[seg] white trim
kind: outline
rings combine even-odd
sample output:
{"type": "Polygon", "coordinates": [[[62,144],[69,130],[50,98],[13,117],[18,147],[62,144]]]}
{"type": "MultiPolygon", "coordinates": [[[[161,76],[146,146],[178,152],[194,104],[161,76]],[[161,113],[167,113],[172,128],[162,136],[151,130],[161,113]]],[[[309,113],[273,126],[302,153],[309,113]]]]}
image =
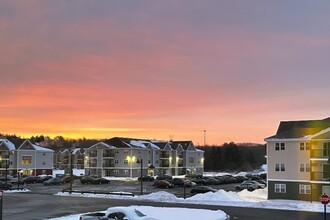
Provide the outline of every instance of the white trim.
{"type": "Polygon", "coordinates": [[[303,183],[308,182],[312,182],[309,180],[296,180],[282,179],[268,179],[268,181],[272,181],[283,182],[305,182],[303,183]]]}
{"type": "MultiPolygon", "coordinates": [[[[330,131],[330,127],[329,127],[325,129],[318,132],[318,133],[311,135],[310,134],[311,139],[317,136],[321,135],[330,131]]],[[[327,139],[319,139],[322,140],[329,140],[327,139]]]]}
{"type": "Polygon", "coordinates": [[[322,161],[326,162],[329,160],[326,158],[310,158],[310,161],[322,161]]]}
{"type": "Polygon", "coordinates": [[[304,136],[306,137],[298,138],[267,138],[263,140],[266,142],[279,142],[294,141],[304,141],[311,140],[310,137],[311,136],[304,136]]]}
{"type": "Polygon", "coordinates": [[[312,183],[319,184],[329,184],[330,182],[328,181],[329,182],[325,181],[310,181],[310,183],[314,184],[312,183]]]}

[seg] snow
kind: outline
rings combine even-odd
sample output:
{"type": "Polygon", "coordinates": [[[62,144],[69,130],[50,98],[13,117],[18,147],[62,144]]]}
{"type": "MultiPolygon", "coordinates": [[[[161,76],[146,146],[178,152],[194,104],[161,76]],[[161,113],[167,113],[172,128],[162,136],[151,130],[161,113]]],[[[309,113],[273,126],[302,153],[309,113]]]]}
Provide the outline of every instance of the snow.
{"type": "MultiPolygon", "coordinates": [[[[225,220],[226,218],[226,213],[220,210],[213,211],[211,210],[199,209],[177,208],[154,207],[148,206],[130,206],[137,209],[143,213],[150,217],[156,218],[160,220],[177,219],[199,220],[206,216],[207,216],[209,220],[225,220]]],[[[80,214],[76,215],[72,215],[64,217],[57,218],[53,218],[50,220],[75,220],[79,219],[80,214]]]]}
{"type": "MultiPolygon", "coordinates": [[[[106,198],[110,199],[113,198],[127,200],[157,201],[158,202],[179,203],[202,204],[216,205],[229,206],[273,209],[302,211],[317,212],[324,212],[324,206],[318,202],[312,202],[292,200],[267,200],[267,188],[261,189],[250,192],[246,190],[239,192],[226,192],[224,189],[214,193],[211,192],[203,194],[197,194],[191,197],[185,199],[176,197],[176,196],[170,193],[163,191],[146,195],[132,197],[132,196],[102,195],[71,193],[73,194],[59,192],[55,195],[60,196],[68,196],[91,197],[106,198]]],[[[194,209],[190,209],[176,208],[182,216],[181,218],[177,216],[173,219],[179,219],[183,218],[190,220],[197,219],[203,219],[203,216],[212,216],[211,211],[209,210],[200,210],[199,208],[196,214],[194,209]]],[[[152,217],[157,218],[161,220],[165,214],[167,219],[171,219],[173,218],[168,218],[168,214],[172,212],[171,208],[162,208],[143,206],[139,206],[139,209],[147,214],[157,212],[159,216],[152,214],[152,217]]],[[[77,219],[77,215],[73,217],[68,216],[62,218],[50,219],[53,220],[68,220],[77,219]]],[[[207,219],[212,220],[216,220],[225,219],[225,217],[219,217],[220,209],[219,213],[211,217],[207,219]]]]}
{"type": "MultiPolygon", "coordinates": [[[[238,192],[226,191],[221,189],[214,193],[211,192],[203,194],[197,194],[191,197],[185,199],[176,197],[174,194],[163,191],[147,194],[140,196],[125,196],[111,195],[89,194],[71,193],[73,194],[59,192],[55,195],[60,196],[87,197],[126,199],[140,201],[152,201],[174,203],[180,203],[201,204],[212,205],[227,206],[259,208],[300,211],[317,212],[324,212],[324,207],[320,202],[316,202],[292,200],[267,200],[267,187],[264,189],[259,189],[252,192],[245,190],[238,192]]],[[[137,208],[149,216],[162,220],[166,215],[166,219],[181,219],[183,218],[188,220],[203,219],[203,216],[210,216],[209,220],[221,220],[226,218],[224,217],[219,217],[222,211],[201,210],[178,208],[161,208],[144,206],[140,206],[137,208]]],[[[53,220],[68,220],[79,219],[79,215],[74,215],[70,216],[66,216],[61,218],[50,219],[53,220]]],[[[132,178],[108,178],[113,179],[130,181],[135,180],[132,178]]],[[[221,175],[224,173],[205,173],[206,176],[217,175],[221,175]]],[[[267,171],[267,166],[263,166],[260,170],[260,173],[267,171]]],[[[244,176],[246,172],[241,172],[234,175],[240,176],[244,176]]],[[[73,172],[78,174],[78,170],[73,172]]]]}

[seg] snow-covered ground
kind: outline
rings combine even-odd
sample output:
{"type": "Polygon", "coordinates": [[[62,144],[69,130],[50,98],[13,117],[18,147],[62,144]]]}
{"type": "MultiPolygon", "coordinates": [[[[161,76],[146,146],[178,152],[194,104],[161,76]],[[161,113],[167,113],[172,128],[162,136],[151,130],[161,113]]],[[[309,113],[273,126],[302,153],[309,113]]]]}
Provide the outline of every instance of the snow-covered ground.
{"type": "MultiPolygon", "coordinates": [[[[132,197],[128,196],[105,195],[65,193],[60,192],[55,195],[59,196],[71,196],[88,197],[109,198],[137,200],[142,200],[157,201],[173,203],[185,203],[204,204],[230,206],[243,207],[263,208],[272,209],[291,210],[315,212],[324,212],[324,206],[318,202],[311,202],[291,200],[267,200],[267,188],[264,189],[261,189],[250,192],[246,190],[239,192],[228,192],[221,190],[215,193],[210,192],[203,194],[198,194],[185,199],[176,197],[176,196],[170,193],[162,191],[145,195],[132,197]]],[[[203,216],[208,216],[208,220],[220,220],[225,218],[218,214],[222,211],[217,212],[213,212],[209,210],[204,210],[184,209],[180,208],[180,211],[174,208],[160,208],[143,206],[139,206],[138,209],[142,211],[146,214],[159,219],[164,219],[160,217],[165,215],[167,219],[179,219],[183,218],[188,220],[199,219],[203,216]],[[169,218],[168,215],[173,212],[175,216],[173,218],[169,218]],[[177,217],[178,214],[183,217],[177,217]]],[[[79,215],[75,215],[73,216],[68,216],[51,220],[68,220],[79,219],[79,215]]],[[[131,181],[135,178],[112,178],[111,179],[131,181]]],[[[221,175],[224,173],[206,173],[206,175],[221,175]]],[[[235,175],[246,175],[245,171],[235,175]]],[[[328,207],[328,212],[330,212],[328,207]]],[[[77,171],[77,174],[80,175],[77,171]]]]}

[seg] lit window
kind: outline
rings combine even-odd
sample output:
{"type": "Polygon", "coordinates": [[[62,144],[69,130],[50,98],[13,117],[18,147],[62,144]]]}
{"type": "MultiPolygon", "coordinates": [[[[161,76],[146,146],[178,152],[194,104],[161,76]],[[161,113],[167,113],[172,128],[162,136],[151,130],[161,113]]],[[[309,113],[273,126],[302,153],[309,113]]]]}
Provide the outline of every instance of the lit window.
{"type": "Polygon", "coordinates": [[[31,164],[32,164],[32,156],[22,156],[22,164],[26,165],[31,164]]]}

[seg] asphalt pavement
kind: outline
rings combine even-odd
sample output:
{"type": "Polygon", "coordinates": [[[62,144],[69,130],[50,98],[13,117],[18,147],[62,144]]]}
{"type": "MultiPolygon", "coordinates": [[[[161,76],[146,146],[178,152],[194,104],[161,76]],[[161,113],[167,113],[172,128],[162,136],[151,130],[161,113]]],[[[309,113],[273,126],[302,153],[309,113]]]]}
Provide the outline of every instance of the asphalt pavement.
{"type": "MultiPolygon", "coordinates": [[[[230,207],[214,205],[190,204],[183,204],[143,201],[115,199],[85,198],[87,197],[63,197],[54,195],[62,189],[69,187],[69,184],[57,186],[46,187],[41,184],[31,184],[26,186],[32,191],[23,193],[5,193],[3,199],[3,220],[18,220],[16,219],[33,220],[46,219],[68,215],[94,211],[100,211],[112,206],[144,205],[162,207],[180,207],[204,209],[216,210],[221,209],[231,216],[231,219],[240,220],[293,220],[310,220],[323,219],[323,214],[319,213],[277,210],[253,208],[230,207]]],[[[96,190],[122,191],[131,192],[139,195],[140,191],[140,183],[136,181],[131,182],[113,181],[108,185],[82,185],[78,182],[73,184],[73,189],[96,190]]],[[[152,182],[144,182],[145,193],[150,193],[159,190],[152,187],[152,182]]],[[[183,193],[183,188],[178,187],[173,189],[161,189],[170,192],[178,196],[183,193]]],[[[231,188],[235,185],[221,185],[214,188],[231,188]]],[[[330,214],[326,217],[330,220],[330,214]]],[[[191,196],[188,192],[187,196],[191,196]]],[[[202,220],[208,220],[206,218],[202,220]]]]}

